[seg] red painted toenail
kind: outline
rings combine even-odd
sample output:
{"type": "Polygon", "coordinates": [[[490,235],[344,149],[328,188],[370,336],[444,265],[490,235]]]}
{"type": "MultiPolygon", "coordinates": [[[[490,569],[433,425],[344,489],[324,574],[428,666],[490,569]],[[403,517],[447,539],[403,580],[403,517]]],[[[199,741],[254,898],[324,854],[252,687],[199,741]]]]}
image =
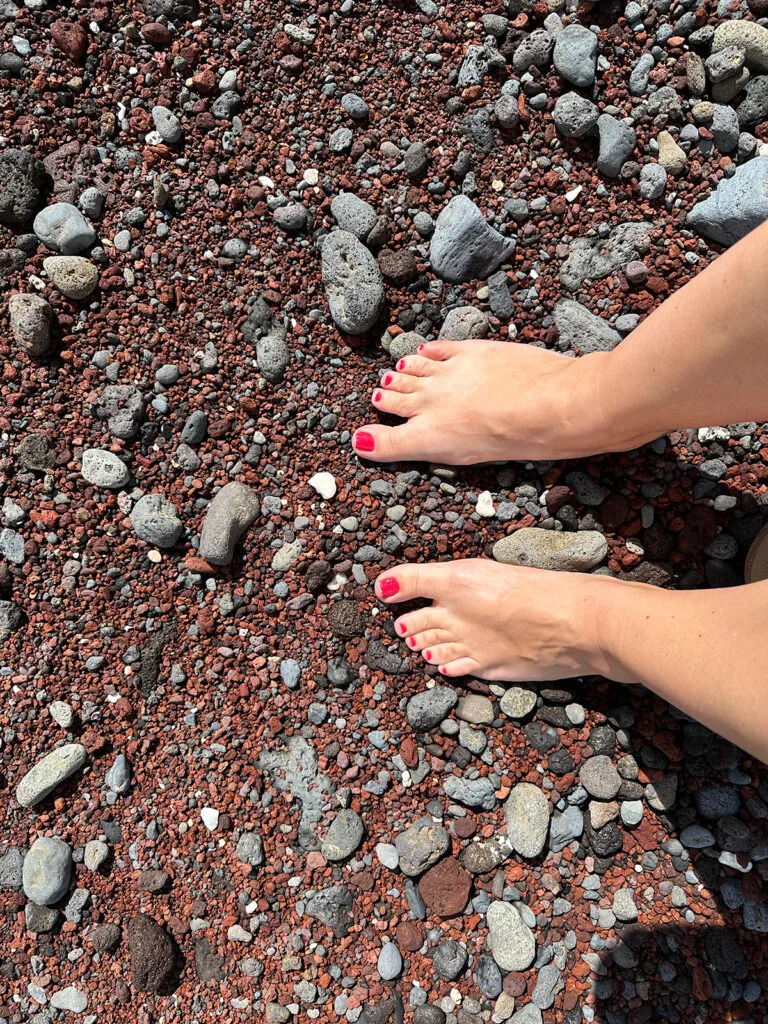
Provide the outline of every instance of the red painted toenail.
{"type": "Polygon", "coordinates": [[[400,623],[396,625],[397,632],[401,635],[404,635],[407,630],[406,624],[400,623]]]}
{"type": "Polygon", "coordinates": [[[374,392],[373,399],[374,402],[380,402],[382,398],[382,391],[378,390],[374,392]]]}
{"type": "Polygon", "coordinates": [[[418,347],[417,351],[421,352],[422,351],[424,350],[425,346],[424,344],[420,344],[418,347]]]}
{"type": "Polygon", "coordinates": [[[427,661],[431,661],[432,657],[432,652],[429,650],[425,650],[423,653],[425,658],[427,661]]]}
{"type": "Polygon", "coordinates": [[[375,444],[374,437],[369,433],[362,431],[358,431],[355,435],[354,441],[355,445],[360,451],[369,452],[374,450],[375,444]]]}
{"type": "Polygon", "coordinates": [[[398,593],[400,588],[397,579],[389,577],[380,580],[379,587],[382,597],[387,598],[391,597],[398,593]]]}
{"type": "Polygon", "coordinates": [[[402,359],[397,363],[397,369],[402,371],[405,367],[405,361],[406,360],[402,359]]]}
{"type": "Polygon", "coordinates": [[[439,666],[438,670],[441,674],[445,674],[446,670],[446,666],[439,666]]]}
{"type": "Polygon", "coordinates": [[[408,637],[406,641],[407,644],[412,648],[416,647],[416,642],[414,637],[408,637]]]}
{"type": "Polygon", "coordinates": [[[382,381],[382,385],[386,387],[392,384],[393,378],[392,374],[388,373],[384,375],[382,381]]]}

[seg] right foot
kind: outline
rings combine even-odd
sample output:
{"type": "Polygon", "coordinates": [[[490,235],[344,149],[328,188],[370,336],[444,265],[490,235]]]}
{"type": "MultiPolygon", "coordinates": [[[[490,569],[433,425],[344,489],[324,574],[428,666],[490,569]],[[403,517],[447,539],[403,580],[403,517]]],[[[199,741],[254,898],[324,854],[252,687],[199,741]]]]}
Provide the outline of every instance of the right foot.
{"type": "Polygon", "coordinates": [[[376,423],[364,425],[354,433],[353,446],[358,455],[377,462],[424,461],[461,465],[504,460],[540,460],[580,457],[600,450],[599,400],[596,371],[600,368],[600,354],[576,359],[523,343],[480,341],[434,341],[421,346],[419,353],[399,360],[396,370],[385,373],[378,388],[373,391],[372,402],[376,410],[405,418],[405,424],[391,427],[376,423]]]}

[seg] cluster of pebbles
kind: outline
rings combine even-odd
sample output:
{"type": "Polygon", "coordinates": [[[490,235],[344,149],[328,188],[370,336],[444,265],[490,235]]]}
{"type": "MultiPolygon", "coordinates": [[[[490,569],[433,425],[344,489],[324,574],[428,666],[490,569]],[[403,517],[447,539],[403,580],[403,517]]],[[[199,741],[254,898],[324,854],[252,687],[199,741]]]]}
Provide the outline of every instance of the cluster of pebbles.
{"type": "Polygon", "coordinates": [[[485,555],[505,563],[612,575],[682,589],[739,584],[744,555],[768,512],[764,423],[681,429],[636,452],[582,462],[477,467],[364,465],[350,451],[351,431],[371,417],[368,398],[383,369],[430,338],[495,338],[580,355],[614,348],[658,303],[768,215],[768,29],[764,2],[510,0],[473,11],[458,2],[216,3],[176,0],[54,8],[45,0],[0,0],[0,279],[3,313],[0,425],[0,796],[4,828],[0,846],[0,1004],[6,1021],[239,1020],[439,1024],[635,1024],[713,1020],[767,1021],[768,777],[763,766],[642,688],[589,679],[542,686],[441,682],[432,667],[408,657],[371,585],[394,562],[485,555]]]}

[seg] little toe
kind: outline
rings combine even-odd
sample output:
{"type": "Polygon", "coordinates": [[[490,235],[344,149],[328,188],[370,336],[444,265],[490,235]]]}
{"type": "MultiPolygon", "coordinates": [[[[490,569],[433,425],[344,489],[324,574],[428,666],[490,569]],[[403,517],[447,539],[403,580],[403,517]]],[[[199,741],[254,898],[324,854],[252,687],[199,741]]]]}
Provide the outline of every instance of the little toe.
{"type": "Polygon", "coordinates": [[[425,648],[422,653],[425,660],[434,665],[446,664],[466,656],[467,650],[463,644],[455,642],[443,642],[425,648]]]}
{"type": "Polygon", "coordinates": [[[441,675],[452,678],[475,674],[478,668],[478,664],[472,657],[463,657],[438,666],[441,675]]]}
{"type": "Polygon", "coordinates": [[[386,389],[376,388],[372,396],[372,402],[376,409],[384,413],[408,418],[417,412],[418,399],[417,395],[399,393],[399,392],[386,389]]]}
{"type": "MultiPolygon", "coordinates": [[[[451,564],[431,563],[424,564],[408,563],[387,570],[377,578],[375,586],[377,596],[385,601],[394,603],[413,600],[420,597],[429,598],[439,598],[448,584],[451,564]]],[[[390,429],[394,431],[407,429],[408,425],[390,429]]]]}
{"type": "Polygon", "coordinates": [[[465,343],[445,340],[437,340],[424,343],[423,345],[419,346],[418,355],[434,361],[444,361],[456,354],[457,346],[465,343]]]}
{"type": "Polygon", "coordinates": [[[406,639],[406,645],[415,651],[422,651],[426,648],[434,647],[440,644],[444,644],[450,641],[451,633],[444,629],[432,629],[422,632],[409,635],[406,639]]]}
{"type": "Polygon", "coordinates": [[[400,373],[408,374],[415,377],[422,377],[431,375],[435,371],[436,360],[429,359],[419,355],[409,355],[399,360],[396,367],[397,371],[400,373]]]}

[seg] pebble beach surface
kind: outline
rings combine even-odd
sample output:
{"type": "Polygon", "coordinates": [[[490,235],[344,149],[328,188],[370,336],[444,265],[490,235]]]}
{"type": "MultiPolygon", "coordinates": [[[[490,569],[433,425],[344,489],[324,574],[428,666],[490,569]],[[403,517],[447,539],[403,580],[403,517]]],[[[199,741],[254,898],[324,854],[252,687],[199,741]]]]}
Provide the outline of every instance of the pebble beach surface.
{"type": "Polygon", "coordinates": [[[511,0],[472,7],[458,2],[137,0],[134,5],[0,0],[0,817],[0,1017],[8,1022],[349,1022],[353,1024],[768,1022],[768,770],[642,688],[589,679],[540,686],[445,680],[401,644],[371,581],[394,562],[484,556],[515,565],[604,573],[678,589],[738,584],[747,548],[768,515],[768,461],[764,423],[680,429],[635,452],[572,463],[372,466],[353,455],[350,432],[372,417],[368,400],[384,369],[428,339],[488,337],[581,355],[613,348],[662,300],[768,215],[768,35],[766,2],[511,0]]]}

